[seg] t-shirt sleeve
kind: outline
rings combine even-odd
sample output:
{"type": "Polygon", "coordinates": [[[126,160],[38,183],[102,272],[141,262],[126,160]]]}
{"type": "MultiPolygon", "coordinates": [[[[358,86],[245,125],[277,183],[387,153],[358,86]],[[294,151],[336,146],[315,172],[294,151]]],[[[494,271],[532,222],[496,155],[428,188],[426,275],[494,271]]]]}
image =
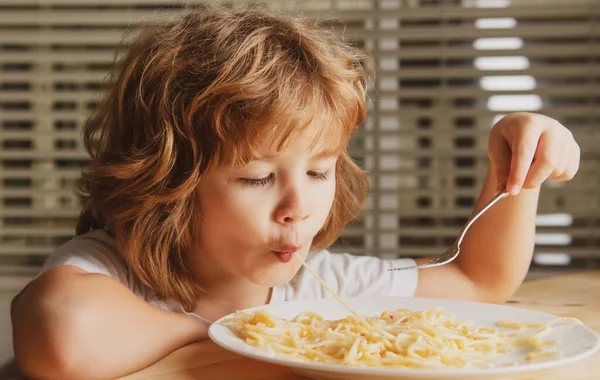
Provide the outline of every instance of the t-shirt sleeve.
{"type": "Polygon", "coordinates": [[[103,231],[93,231],[76,237],[61,246],[48,257],[41,270],[38,276],[51,268],[63,265],[70,265],[80,268],[89,273],[95,273],[107,275],[117,280],[128,287],[128,272],[123,259],[118,256],[114,241],[110,236],[103,231]]]}
{"type": "MultiPolygon", "coordinates": [[[[396,271],[387,271],[391,268],[415,265],[414,259],[397,259],[387,260],[369,256],[359,256],[348,254],[339,254],[322,251],[309,259],[307,263],[325,282],[330,288],[342,297],[360,297],[413,296],[416,290],[418,278],[418,270],[396,271]]],[[[289,288],[286,296],[286,300],[332,297],[309,272],[302,268],[289,288]]]]}

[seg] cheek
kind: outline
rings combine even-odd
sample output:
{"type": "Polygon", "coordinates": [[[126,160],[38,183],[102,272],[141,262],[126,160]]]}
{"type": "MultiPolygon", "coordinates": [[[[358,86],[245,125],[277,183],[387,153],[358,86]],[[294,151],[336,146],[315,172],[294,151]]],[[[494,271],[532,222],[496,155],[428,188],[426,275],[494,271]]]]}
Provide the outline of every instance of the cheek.
{"type": "Polygon", "coordinates": [[[234,193],[224,193],[222,194],[216,194],[203,202],[201,214],[201,222],[205,227],[203,232],[204,238],[214,242],[220,246],[234,244],[239,245],[250,237],[256,238],[261,230],[260,222],[264,219],[263,214],[267,212],[264,206],[261,206],[261,202],[250,202],[241,198],[234,193]]]}
{"type": "Polygon", "coordinates": [[[335,192],[336,188],[335,181],[330,181],[325,188],[321,188],[314,194],[312,194],[313,204],[313,208],[315,211],[314,215],[318,215],[319,221],[323,223],[329,214],[335,197],[335,192]]]}

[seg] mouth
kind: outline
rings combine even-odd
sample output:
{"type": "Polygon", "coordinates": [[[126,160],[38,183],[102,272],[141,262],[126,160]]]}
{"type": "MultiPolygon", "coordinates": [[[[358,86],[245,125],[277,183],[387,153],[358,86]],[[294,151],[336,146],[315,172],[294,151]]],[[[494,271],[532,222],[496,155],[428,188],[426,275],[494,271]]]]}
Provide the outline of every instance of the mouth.
{"type": "Polygon", "coordinates": [[[282,263],[288,263],[292,258],[294,253],[298,251],[303,247],[301,246],[300,246],[289,244],[272,251],[278,258],[282,263]]]}

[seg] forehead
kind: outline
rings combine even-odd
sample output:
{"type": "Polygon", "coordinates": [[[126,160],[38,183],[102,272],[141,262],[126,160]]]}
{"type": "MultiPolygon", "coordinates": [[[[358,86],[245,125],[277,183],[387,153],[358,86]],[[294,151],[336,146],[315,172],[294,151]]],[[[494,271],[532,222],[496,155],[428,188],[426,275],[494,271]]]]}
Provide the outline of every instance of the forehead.
{"type": "Polygon", "coordinates": [[[261,160],[280,155],[286,152],[295,152],[303,154],[326,156],[336,156],[345,151],[347,143],[355,127],[333,116],[316,112],[309,115],[305,114],[295,118],[282,118],[278,121],[271,117],[261,122],[251,122],[240,128],[241,134],[233,141],[225,142],[220,161],[216,164],[237,167],[246,166],[251,160],[261,160]]]}
{"type": "Polygon", "coordinates": [[[295,154],[308,154],[318,159],[330,157],[339,155],[345,148],[346,143],[344,134],[337,128],[322,120],[316,119],[303,128],[298,128],[294,130],[289,130],[273,134],[272,138],[264,138],[260,143],[257,150],[252,155],[254,159],[271,159],[283,154],[287,151],[291,151],[295,154]]]}

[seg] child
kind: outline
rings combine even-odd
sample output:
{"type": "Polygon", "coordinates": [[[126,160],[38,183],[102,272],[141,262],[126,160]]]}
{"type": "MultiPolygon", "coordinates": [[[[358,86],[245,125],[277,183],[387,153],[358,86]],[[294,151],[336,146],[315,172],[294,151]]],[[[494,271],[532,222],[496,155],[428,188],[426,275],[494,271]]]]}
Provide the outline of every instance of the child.
{"type": "Polygon", "coordinates": [[[505,186],[512,194],[479,219],[465,239],[459,259],[445,266],[421,271],[389,272],[389,268],[415,264],[411,259],[388,260],[329,253],[325,250],[358,212],[366,195],[366,177],[345,152],[348,139],[366,116],[367,57],[339,40],[333,33],[307,22],[260,11],[222,11],[190,15],[175,23],[145,30],[134,42],[116,70],[109,93],[86,124],[84,139],[93,161],[82,177],[81,189],[85,202],[75,237],[50,256],[41,274],[12,301],[15,359],[27,376],[56,378],[114,378],[141,369],[186,344],[207,338],[208,323],[236,310],[264,304],[328,296],[312,276],[300,270],[293,254],[301,255],[340,296],[401,296],[444,297],[501,303],[515,291],[526,274],[532,254],[539,185],[546,179],[569,180],[577,171],[580,151],[570,132],[554,120],[540,115],[522,113],[509,115],[495,125],[489,138],[490,171],[476,208],[505,186]],[[297,230],[299,242],[290,239],[289,229],[297,230]]]}

